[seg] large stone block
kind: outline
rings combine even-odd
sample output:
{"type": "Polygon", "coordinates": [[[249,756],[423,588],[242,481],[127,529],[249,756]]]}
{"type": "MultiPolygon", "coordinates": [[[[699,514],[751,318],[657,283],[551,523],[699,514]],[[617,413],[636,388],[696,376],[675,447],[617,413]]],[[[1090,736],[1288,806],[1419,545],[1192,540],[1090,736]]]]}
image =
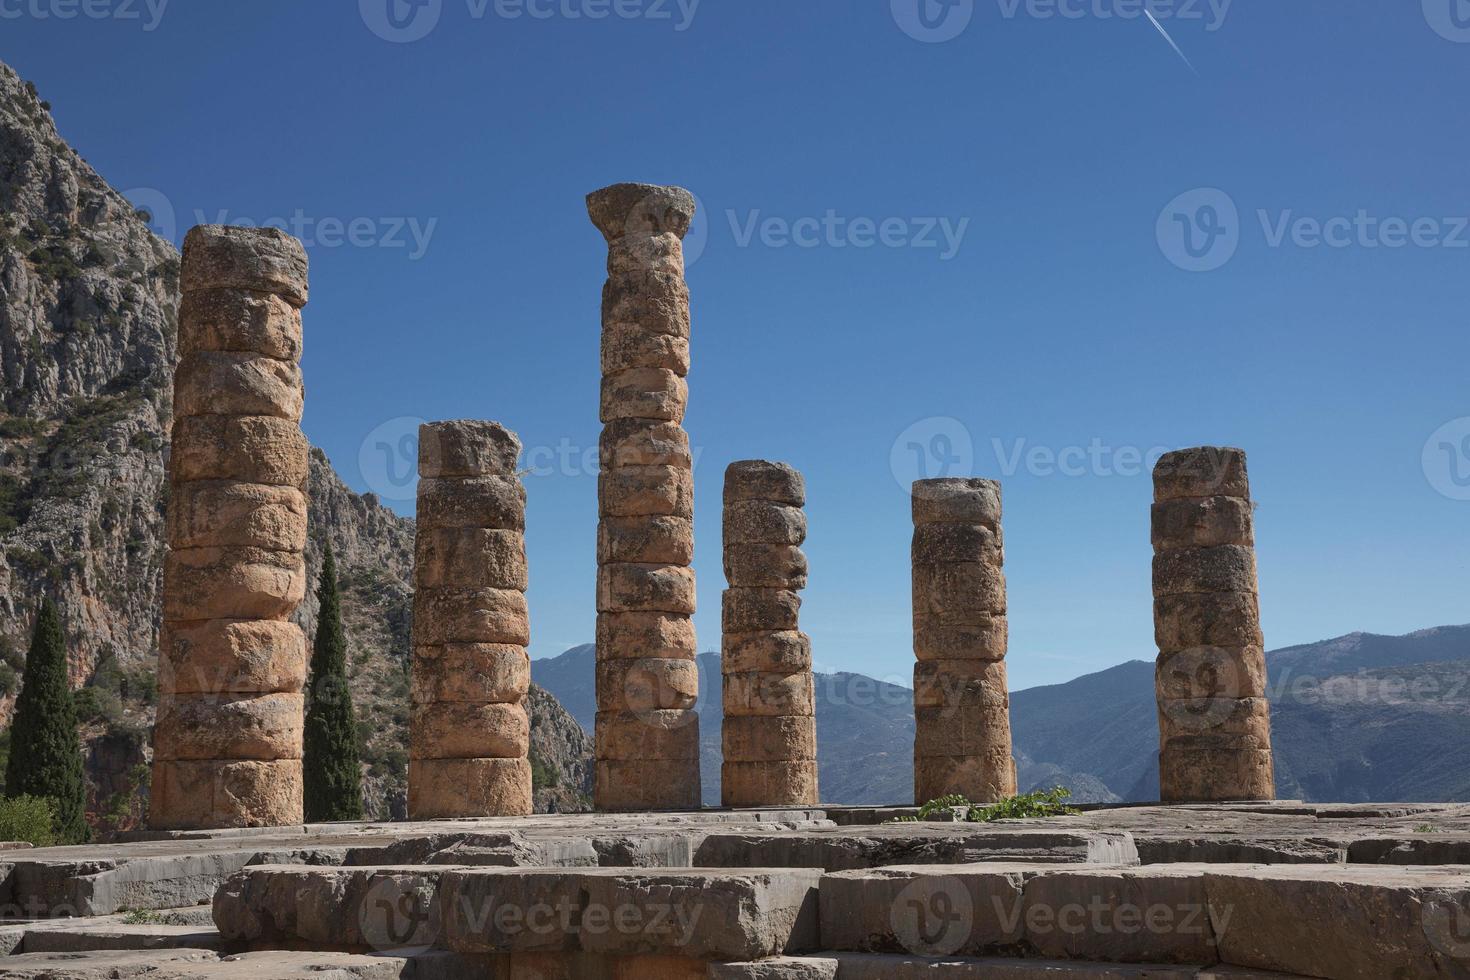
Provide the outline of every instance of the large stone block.
{"type": "Polygon", "coordinates": [[[1066,960],[1089,960],[1116,963],[1188,964],[1211,963],[1218,959],[1217,938],[1209,912],[1201,866],[1170,867],[1166,865],[1141,868],[1090,868],[1058,869],[1027,878],[1024,888],[1024,921],[1027,944],[1044,957],[1066,960]]]}
{"type": "Polygon", "coordinates": [[[603,330],[601,341],[601,368],[603,374],[609,375],[632,369],[645,368],[668,370],[682,377],[687,376],[690,366],[690,350],[688,337],[659,332],[627,324],[614,324],[611,328],[603,330]]]}
{"type": "Polygon", "coordinates": [[[678,423],[632,418],[616,420],[603,427],[599,442],[599,462],[602,469],[642,466],[671,466],[692,470],[692,453],[687,432],[678,423]]]}
{"type": "Polygon", "coordinates": [[[298,487],[305,486],[309,467],[309,444],[296,421],[266,416],[203,415],[176,417],[173,425],[169,464],[172,479],[179,481],[206,480],[235,480],[245,483],[298,487]]]}
{"type": "Polygon", "coordinates": [[[411,698],[416,703],[439,702],[505,703],[520,702],[530,688],[530,664],[528,655],[523,647],[505,644],[467,643],[415,647],[411,683],[411,698]]]}
{"type": "Polygon", "coordinates": [[[1181,736],[1205,734],[1250,736],[1269,746],[1271,730],[1269,704],[1265,697],[1234,699],[1226,698],[1158,699],[1159,730],[1164,741],[1181,736]]]}
{"type": "Polygon", "coordinates": [[[419,429],[418,462],[419,477],[426,479],[462,479],[494,476],[505,478],[516,478],[522,446],[516,434],[498,423],[486,420],[452,420],[422,424],[419,429]]]}
{"type": "Polygon", "coordinates": [[[1208,646],[1231,647],[1260,645],[1262,641],[1258,598],[1254,592],[1231,592],[1165,596],[1154,599],[1155,642],[1161,651],[1173,651],[1208,646]]]}
{"type": "Polygon", "coordinates": [[[914,524],[951,523],[986,526],[996,530],[1000,527],[1002,515],[1001,488],[996,481],[977,478],[942,478],[916,481],[912,488],[912,516],[914,524]]]}
{"type": "Polygon", "coordinates": [[[914,677],[914,703],[917,708],[938,708],[950,706],[981,706],[994,710],[1008,710],[1008,687],[1005,661],[949,660],[945,661],[922,661],[915,664],[914,677]]]}
{"type": "Polygon", "coordinates": [[[1155,503],[1152,508],[1152,541],[1156,549],[1211,547],[1225,545],[1254,546],[1252,504],[1244,497],[1214,496],[1201,498],[1186,498],[1155,503]]]}
{"type": "Polygon", "coordinates": [[[411,819],[420,820],[469,816],[525,816],[532,812],[532,781],[530,764],[526,758],[472,758],[468,759],[414,759],[409,762],[408,810],[411,819]]]}
{"type": "Polygon", "coordinates": [[[617,563],[600,566],[598,574],[598,612],[656,612],[692,614],[696,611],[695,583],[693,569],[681,566],[650,564],[617,563]]]}
{"type": "Polygon", "coordinates": [[[725,674],[742,674],[756,672],[773,672],[785,675],[812,671],[812,653],[810,636],[796,630],[724,633],[722,637],[722,668],[725,674]]]}
{"type": "Polygon", "coordinates": [[[524,535],[519,531],[479,527],[422,528],[417,531],[415,545],[415,583],[418,588],[488,588],[524,591],[530,585],[524,535]]]}
{"type": "Polygon", "coordinates": [[[693,513],[693,479],[691,470],[676,466],[626,466],[600,471],[598,479],[598,497],[601,516],[608,517],[669,516],[690,519],[693,513]]]}
{"type": "Polygon", "coordinates": [[[635,368],[603,377],[600,418],[605,423],[621,419],[636,418],[678,422],[683,419],[689,395],[687,380],[670,370],[659,368],[635,368]]]}
{"type": "Polygon", "coordinates": [[[607,761],[648,761],[697,760],[699,755],[699,716],[691,710],[652,710],[633,712],[615,712],[599,711],[595,721],[597,759],[607,761]]]}
{"type": "Polygon", "coordinates": [[[723,719],[722,732],[723,759],[727,762],[749,762],[815,760],[817,756],[816,729],[814,715],[801,716],[728,716],[723,719]]]}
{"type": "Polygon", "coordinates": [[[799,546],[804,542],[807,531],[806,515],[800,508],[766,501],[751,500],[734,502],[725,506],[723,516],[723,540],[725,545],[763,544],[799,546]]]}
{"type": "Polygon", "coordinates": [[[622,563],[689,565],[692,561],[694,545],[692,520],[685,517],[663,516],[637,516],[633,517],[604,517],[598,524],[597,564],[622,563]]]}
{"type": "Polygon", "coordinates": [[[731,463],[726,470],[724,488],[724,500],[727,506],[742,501],[762,501],[799,508],[805,504],[805,482],[800,472],[787,464],[763,460],[745,460],[731,463]]]}
{"type": "Polygon", "coordinates": [[[294,487],[242,483],[226,480],[199,480],[173,483],[168,508],[168,541],[173,548],[244,547],[284,551],[304,551],[307,537],[307,499],[302,491],[294,487]]]}
{"type": "Polygon", "coordinates": [[[416,645],[433,646],[461,643],[509,644],[524,647],[530,643],[529,615],[525,595],[517,590],[491,589],[418,589],[414,599],[413,639],[416,645]]]}
{"type": "Polygon", "coordinates": [[[1261,646],[1242,646],[1228,647],[1202,646],[1160,654],[1156,662],[1156,691],[1159,698],[1173,700],[1204,698],[1260,698],[1266,695],[1267,674],[1263,650],[1261,646]]]}
{"type": "Polygon", "coordinates": [[[594,804],[597,810],[615,812],[700,809],[701,805],[701,778],[697,751],[694,757],[682,759],[597,759],[594,768],[594,804]]]}
{"type": "Polygon", "coordinates": [[[915,754],[920,757],[971,756],[980,757],[999,752],[1009,755],[1011,751],[1011,736],[1008,707],[1004,690],[989,695],[996,704],[974,703],[916,708],[915,754]]]}
{"type": "Polygon", "coordinates": [[[797,592],[784,589],[770,589],[734,588],[724,590],[722,597],[722,630],[726,633],[794,630],[798,627],[801,598],[797,592]]]}
{"type": "Polygon", "coordinates": [[[306,639],[300,628],[292,622],[256,620],[211,620],[201,622],[163,623],[159,643],[158,682],[160,693],[171,694],[299,693],[306,683],[306,639]]]}
{"type": "Polygon", "coordinates": [[[626,182],[611,185],[588,194],[586,200],[589,217],[610,244],[628,236],[645,237],[669,234],[681,239],[687,234],[697,207],[693,194],[683,188],[637,182],[626,182]]]}
{"type": "Polygon", "coordinates": [[[158,760],[153,763],[149,823],[155,829],[186,830],[249,827],[278,827],[302,823],[302,765],[299,758],[273,761],[239,761],[229,760],[183,761],[158,760]]]}
{"type": "Polygon", "coordinates": [[[308,261],[305,249],[300,241],[276,228],[223,225],[197,225],[185,236],[180,273],[180,289],[185,293],[216,288],[243,289],[277,293],[298,309],[306,304],[308,297],[308,261]]]}
{"type": "Polygon", "coordinates": [[[699,691],[698,664],[692,659],[643,658],[639,659],[603,659],[597,663],[595,689],[598,710],[612,712],[640,712],[674,709],[692,709],[696,703],[699,691]]]}
{"type": "Polygon", "coordinates": [[[764,672],[737,674],[725,673],[723,680],[724,709],[727,715],[798,716],[814,714],[814,682],[810,671],[785,674],[764,672]]]}
{"type": "Polygon", "coordinates": [[[664,272],[648,272],[618,276],[605,281],[602,297],[602,326],[604,331],[632,328],[688,339],[691,330],[689,289],[682,276],[664,272]]]}
{"type": "Polygon", "coordinates": [[[602,659],[613,658],[653,658],[694,659],[697,653],[697,643],[694,625],[689,615],[654,612],[599,612],[597,616],[596,635],[597,656],[602,659]]]}
{"type": "Polygon", "coordinates": [[[183,293],[179,310],[179,353],[185,356],[201,351],[249,352],[288,361],[300,361],[303,344],[301,311],[274,293],[248,291],[230,288],[215,288],[183,293]]]}
{"type": "Polygon", "coordinates": [[[154,734],[155,760],[197,760],[228,759],[265,761],[302,758],[304,699],[300,693],[248,694],[176,695],[160,700],[154,734]]]}
{"type": "Polygon", "coordinates": [[[819,803],[818,780],[818,765],[815,759],[794,761],[734,761],[726,759],[722,765],[722,805],[734,807],[815,805],[819,803]]]}
{"type": "Polygon", "coordinates": [[[653,272],[669,275],[684,275],[684,265],[682,245],[679,236],[671,232],[651,234],[632,233],[609,242],[607,272],[609,278],[653,272]]]}
{"type": "Polygon", "coordinates": [[[1178,735],[1163,743],[1160,752],[1161,799],[1167,802],[1194,802],[1273,799],[1275,795],[1273,761],[1269,742],[1250,735],[1178,735]]]}
{"type": "Polygon", "coordinates": [[[1214,547],[1181,549],[1160,552],[1153,560],[1153,589],[1155,597],[1201,593],[1256,592],[1257,574],[1254,548],[1247,546],[1223,545],[1214,547]]]}
{"type": "Polygon", "coordinates": [[[926,565],[950,563],[983,563],[999,566],[1004,564],[1003,538],[1000,529],[977,524],[936,523],[916,525],[913,532],[911,553],[913,564],[926,565]]]}
{"type": "Polygon", "coordinates": [[[1227,447],[1197,447],[1168,453],[1160,458],[1153,472],[1156,501],[1223,496],[1249,498],[1249,483],[1244,450],[1227,447]]]}
{"type": "Polygon", "coordinates": [[[298,552],[233,547],[175,549],[167,554],[164,569],[164,619],[174,621],[221,619],[285,619],[293,613],[306,593],[306,571],[303,555],[298,552]]]}
{"type": "Polygon", "coordinates": [[[915,756],[915,800],[919,804],[953,794],[959,794],[976,803],[993,803],[1017,794],[1015,764],[1010,751],[996,748],[981,754],[915,756]]]}
{"type": "Polygon", "coordinates": [[[947,625],[987,626],[995,617],[1006,613],[1006,582],[1003,570],[999,566],[976,562],[913,566],[912,574],[915,621],[916,628],[922,623],[932,622],[947,625]]]}
{"type": "Polygon", "coordinates": [[[417,522],[419,531],[456,528],[491,528],[524,532],[525,520],[526,490],[518,478],[489,476],[468,479],[420,479],[417,492],[417,522]]]}
{"type": "Polygon", "coordinates": [[[790,545],[768,544],[729,544],[724,549],[724,571],[731,588],[766,588],[790,590],[800,590],[807,586],[808,567],[806,557],[800,548],[790,545]]]}
{"type": "Polygon", "coordinates": [[[174,408],[177,416],[220,415],[268,416],[299,423],[303,413],[304,389],[300,367],[295,363],[251,353],[231,352],[199,352],[184,357],[178,365],[174,383],[174,408]]]}
{"type": "Polygon", "coordinates": [[[916,614],[914,625],[914,644],[916,659],[920,661],[974,660],[995,661],[1005,658],[1008,647],[1008,623],[1005,615],[975,616],[973,623],[958,625],[944,623],[926,613],[916,614]]]}
{"type": "Polygon", "coordinates": [[[989,864],[962,864],[941,868],[929,866],[896,866],[826,873],[820,881],[820,931],[824,947],[845,951],[903,953],[936,957],[978,953],[1017,946],[1024,937],[1023,889],[1027,880],[1046,865],[998,862],[989,864]]]}
{"type": "Polygon", "coordinates": [[[414,704],[410,719],[411,759],[514,759],[528,755],[530,730],[529,716],[521,703],[479,703],[440,701],[414,704]]]}

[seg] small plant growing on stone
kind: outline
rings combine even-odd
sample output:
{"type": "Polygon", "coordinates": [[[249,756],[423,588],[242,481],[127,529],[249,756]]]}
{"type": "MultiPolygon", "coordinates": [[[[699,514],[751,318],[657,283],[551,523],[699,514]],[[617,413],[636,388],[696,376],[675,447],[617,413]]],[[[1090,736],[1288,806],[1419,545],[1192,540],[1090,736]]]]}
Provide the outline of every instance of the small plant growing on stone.
{"type": "Polygon", "coordinates": [[[983,806],[972,806],[966,818],[970,822],[990,822],[998,820],[1034,818],[1076,814],[1076,810],[1067,806],[1065,802],[1071,795],[1071,790],[1059,786],[1043,791],[1037,791],[1007,798],[994,804],[983,806]]]}
{"type": "Polygon", "coordinates": [[[1437,832],[1437,829],[1434,825],[1426,823],[1418,824],[1414,829],[1414,833],[1421,834],[1428,834],[1437,832]]]}
{"type": "Polygon", "coordinates": [[[130,925],[162,924],[166,922],[165,917],[155,911],[144,909],[134,909],[123,912],[122,917],[122,923],[130,925]]]}

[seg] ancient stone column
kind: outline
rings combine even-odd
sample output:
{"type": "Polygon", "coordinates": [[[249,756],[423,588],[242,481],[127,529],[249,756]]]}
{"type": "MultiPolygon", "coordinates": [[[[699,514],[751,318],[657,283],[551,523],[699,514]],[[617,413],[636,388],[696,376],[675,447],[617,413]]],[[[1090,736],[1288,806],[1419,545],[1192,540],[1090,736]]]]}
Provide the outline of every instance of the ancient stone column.
{"type": "Polygon", "coordinates": [[[687,434],[681,426],[688,392],[690,314],[681,243],[695,211],[692,195],[679,188],[620,183],[588,195],[588,213],[608,243],[608,278],[603,291],[601,357],[602,374],[598,544],[595,804],[601,810],[698,808],[701,803],[695,633],[691,617],[694,612],[692,458],[687,434]]]}
{"type": "Polygon", "coordinates": [[[307,256],[300,242],[275,229],[199,225],[188,233],[183,249],[178,339],[181,357],[175,378],[165,569],[150,824],[162,830],[284,825],[302,822],[303,689],[306,677],[306,642],[301,630],[289,620],[305,593],[308,445],[299,427],[303,406],[301,308],[307,301],[307,256]]]}
{"type": "Polygon", "coordinates": [[[918,803],[957,793],[976,803],[994,802],[1016,793],[1016,780],[1010,728],[1008,689],[1004,659],[1008,641],[1000,485],[986,479],[934,479],[915,482],[912,495],[914,529],[912,549],[915,673],[915,796],[918,803]]]}
{"type": "Polygon", "coordinates": [[[1160,652],[1155,669],[1159,713],[1161,799],[1167,802],[1275,799],[1263,639],[1260,624],[1252,514],[1245,452],[1233,448],[1203,447],[1165,454],[1155,467],[1152,525],[1156,641],[1160,652]]]}
{"type": "Polygon", "coordinates": [[[410,819],[524,815],[532,813],[532,779],[528,757],[530,726],[525,700],[530,683],[528,610],[525,596],[528,574],[524,537],[526,493],[516,471],[521,446],[515,434],[492,421],[456,421],[426,424],[420,428],[408,809],[410,819]]]}
{"type": "Polygon", "coordinates": [[[724,566],[729,587],[722,596],[723,731],[722,803],[730,807],[813,805],[819,802],[811,638],[798,630],[799,591],[807,582],[807,562],[800,547],[806,535],[804,482],[799,472],[788,465],[764,461],[732,462],[725,474],[723,528],[724,566]]]}

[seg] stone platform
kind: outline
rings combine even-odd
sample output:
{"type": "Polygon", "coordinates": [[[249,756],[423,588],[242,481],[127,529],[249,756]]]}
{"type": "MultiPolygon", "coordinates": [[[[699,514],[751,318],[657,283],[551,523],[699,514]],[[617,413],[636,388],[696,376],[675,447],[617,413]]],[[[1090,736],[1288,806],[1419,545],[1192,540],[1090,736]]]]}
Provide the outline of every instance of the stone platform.
{"type": "Polygon", "coordinates": [[[272,978],[677,977],[855,980],[882,977],[1470,977],[1470,805],[1307,805],[1285,802],[1235,805],[1106,807],[1064,817],[979,824],[942,820],[900,822],[913,808],[832,807],[319,825],[252,831],[148,834],[110,845],[4,852],[0,977],[272,978]]]}

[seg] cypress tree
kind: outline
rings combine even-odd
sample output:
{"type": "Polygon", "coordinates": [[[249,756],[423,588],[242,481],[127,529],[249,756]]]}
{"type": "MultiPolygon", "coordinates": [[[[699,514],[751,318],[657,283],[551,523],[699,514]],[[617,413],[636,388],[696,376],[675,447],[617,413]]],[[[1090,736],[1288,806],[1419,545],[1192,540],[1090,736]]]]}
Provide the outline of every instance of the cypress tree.
{"type": "Polygon", "coordinates": [[[86,796],[83,761],[74,702],[69,683],[67,654],[59,614],[52,600],[46,597],[40,605],[11,727],[11,743],[6,775],[6,795],[12,798],[24,795],[48,798],[54,807],[54,832],[59,843],[83,843],[90,840],[90,829],[85,820],[86,796]]]}
{"type": "Polygon", "coordinates": [[[363,817],[360,764],[355,719],[346,670],[346,644],[341,619],[335,563],[330,544],[325,545],[318,595],[320,606],[312,656],[304,730],[304,807],[306,820],[313,822],[359,820],[363,817]]]}

